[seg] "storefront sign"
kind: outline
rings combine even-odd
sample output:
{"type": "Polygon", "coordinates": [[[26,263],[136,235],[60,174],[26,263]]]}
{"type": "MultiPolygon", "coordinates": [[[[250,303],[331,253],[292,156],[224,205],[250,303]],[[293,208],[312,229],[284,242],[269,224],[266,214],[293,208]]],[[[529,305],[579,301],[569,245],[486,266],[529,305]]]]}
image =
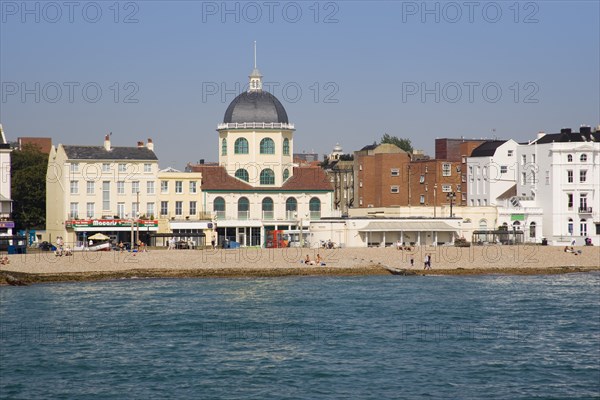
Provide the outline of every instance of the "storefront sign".
{"type": "MultiPolygon", "coordinates": [[[[92,220],[69,220],[65,222],[66,228],[98,228],[115,227],[113,228],[132,227],[132,221],[130,220],[119,219],[109,220],[98,220],[94,219],[92,220]]],[[[135,226],[139,226],[140,228],[153,227],[158,227],[158,220],[138,220],[133,222],[135,226]]]]}
{"type": "Polygon", "coordinates": [[[525,220],[524,215],[525,214],[512,214],[511,217],[511,221],[523,221],[525,220]]]}
{"type": "Polygon", "coordinates": [[[14,228],[15,226],[14,222],[12,221],[0,221],[0,228],[14,228]]]}

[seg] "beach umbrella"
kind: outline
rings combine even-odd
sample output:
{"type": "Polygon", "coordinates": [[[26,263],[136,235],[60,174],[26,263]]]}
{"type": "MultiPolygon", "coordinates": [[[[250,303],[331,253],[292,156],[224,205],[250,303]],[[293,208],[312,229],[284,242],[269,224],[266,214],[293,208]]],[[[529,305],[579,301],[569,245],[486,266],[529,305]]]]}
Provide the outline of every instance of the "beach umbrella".
{"type": "Polygon", "coordinates": [[[97,233],[89,237],[89,239],[94,240],[107,240],[111,239],[107,236],[101,233],[97,233]]]}

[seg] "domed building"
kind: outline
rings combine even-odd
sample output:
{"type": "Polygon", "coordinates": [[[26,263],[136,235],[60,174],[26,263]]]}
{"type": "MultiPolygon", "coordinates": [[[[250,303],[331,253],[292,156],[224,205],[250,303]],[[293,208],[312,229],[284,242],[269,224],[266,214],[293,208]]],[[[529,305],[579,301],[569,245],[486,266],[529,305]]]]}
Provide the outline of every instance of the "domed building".
{"type": "Polygon", "coordinates": [[[216,228],[215,236],[219,245],[226,240],[238,242],[243,246],[280,246],[267,238],[267,232],[274,230],[287,231],[291,246],[298,246],[307,239],[309,221],[332,215],[332,186],[320,167],[300,167],[293,161],[293,138],[295,130],[282,103],[274,95],[262,89],[262,75],[255,65],[249,77],[249,88],[234,99],[226,109],[222,123],[217,125],[219,163],[214,165],[204,164],[188,165],[188,170],[202,173],[203,209],[212,213],[216,228]],[[306,239],[300,239],[301,230],[306,239]]]}

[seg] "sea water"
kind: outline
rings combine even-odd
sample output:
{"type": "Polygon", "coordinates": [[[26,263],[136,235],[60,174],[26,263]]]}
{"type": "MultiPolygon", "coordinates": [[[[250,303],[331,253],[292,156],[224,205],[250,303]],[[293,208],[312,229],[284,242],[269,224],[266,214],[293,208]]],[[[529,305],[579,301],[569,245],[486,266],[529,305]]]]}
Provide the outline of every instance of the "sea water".
{"type": "Polygon", "coordinates": [[[404,277],[392,276],[256,278],[248,279],[130,280],[83,283],[63,283],[0,288],[0,399],[115,399],[119,398],[160,399],[311,399],[334,398],[377,399],[390,398],[499,399],[552,398],[579,399],[600,397],[600,273],[541,276],[444,276],[404,277]]]}

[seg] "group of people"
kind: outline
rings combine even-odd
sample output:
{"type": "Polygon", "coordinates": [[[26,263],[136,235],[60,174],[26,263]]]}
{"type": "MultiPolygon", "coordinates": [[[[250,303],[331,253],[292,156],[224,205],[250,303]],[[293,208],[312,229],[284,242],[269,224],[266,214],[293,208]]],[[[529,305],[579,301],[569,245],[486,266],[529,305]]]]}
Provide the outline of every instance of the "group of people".
{"type": "Polygon", "coordinates": [[[54,253],[56,257],[63,256],[71,256],[73,255],[72,250],[69,246],[64,244],[64,240],[60,235],[59,237],[58,235],[56,244],[57,242],[55,253],[54,253]]]}
{"type": "Polygon", "coordinates": [[[575,251],[573,246],[565,246],[564,251],[565,252],[569,253],[573,253],[575,255],[581,254],[581,250],[575,251]]]}
{"type": "Polygon", "coordinates": [[[321,257],[320,254],[317,254],[315,260],[311,260],[309,255],[307,253],[306,257],[303,262],[307,265],[311,265],[326,266],[326,264],[321,257]]]}
{"type": "Polygon", "coordinates": [[[412,251],[412,247],[408,246],[404,246],[400,240],[399,239],[396,243],[396,248],[397,250],[401,250],[412,251]]]}

